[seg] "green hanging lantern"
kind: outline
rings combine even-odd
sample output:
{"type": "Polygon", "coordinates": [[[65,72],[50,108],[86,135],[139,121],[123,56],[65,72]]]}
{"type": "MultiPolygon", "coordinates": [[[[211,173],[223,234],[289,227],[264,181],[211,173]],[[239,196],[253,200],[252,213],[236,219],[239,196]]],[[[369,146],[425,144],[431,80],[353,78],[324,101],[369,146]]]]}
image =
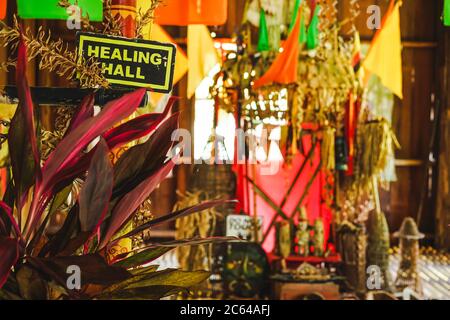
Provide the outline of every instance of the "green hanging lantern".
{"type": "MultiPolygon", "coordinates": [[[[66,20],[70,17],[65,8],[60,7],[58,4],[58,0],[17,0],[18,16],[23,19],[49,19],[66,20]]],[[[78,5],[81,9],[82,16],[90,15],[89,16],[90,21],[96,21],[101,22],[103,19],[103,0],[78,0],[78,5]]],[[[74,5],[75,0],[68,0],[74,5]]]]}
{"type": "Polygon", "coordinates": [[[445,26],[450,26],[450,0],[445,0],[444,4],[443,21],[445,26]]]}
{"type": "Polygon", "coordinates": [[[267,23],[264,10],[262,9],[261,8],[260,18],[259,35],[258,46],[257,48],[259,52],[266,51],[270,50],[269,39],[269,37],[267,23]]]}
{"type": "Polygon", "coordinates": [[[301,0],[296,0],[294,8],[294,13],[291,20],[289,28],[289,32],[291,32],[295,25],[297,18],[301,2],[301,0]]]}
{"type": "Polygon", "coordinates": [[[310,50],[314,49],[318,46],[319,42],[319,16],[320,6],[316,4],[316,7],[314,11],[314,14],[308,29],[307,38],[307,49],[310,50]]]}

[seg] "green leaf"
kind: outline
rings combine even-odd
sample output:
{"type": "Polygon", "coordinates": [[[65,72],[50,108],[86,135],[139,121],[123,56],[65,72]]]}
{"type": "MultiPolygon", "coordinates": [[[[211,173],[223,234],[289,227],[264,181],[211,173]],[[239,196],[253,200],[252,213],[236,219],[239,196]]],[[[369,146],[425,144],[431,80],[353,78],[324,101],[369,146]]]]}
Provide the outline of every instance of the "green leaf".
{"type": "Polygon", "coordinates": [[[165,270],[153,272],[145,273],[140,273],[137,275],[133,276],[133,277],[112,285],[104,289],[100,295],[96,298],[109,296],[115,292],[117,292],[125,289],[129,286],[135,283],[137,283],[162,273],[170,273],[175,271],[177,269],[165,269],[165,270]]]}
{"type": "Polygon", "coordinates": [[[62,257],[56,257],[43,259],[41,258],[30,258],[34,266],[41,266],[42,271],[46,273],[51,277],[61,283],[61,279],[67,279],[67,267],[74,265],[78,266],[81,271],[81,285],[94,284],[109,286],[110,285],[121,282],[132,277],[130,273],[124,269],[116,266],[109,266],[101,256],[97,254],[87,254],[89,255],[62,257]]]}
{"type": "Polygon", "coordinates": [[[159,272],[155,272],[150,278],[146,278],[141,281],[130,284],[124,289],[129,289],[145,287],[152,286],[173,286],[189,288],[197,285],[208,279],[210,277],[210,273],[206,271],[186,271],[172,270],[172,272],[164,272],[165,270],[159,272]]]}
{"type": "Polygon", "coordinates": [[[40,238],[44,232],[51,217],[56,211],[67,199],[69,195],[72,190],[72,185],[69,185],[59,192],[56,195],[53,199],[50,206],[49,211],[46,216],[44,220],[41,224],[38,230],[35,235],[34,235],[32,240],[28,246],[29,250],[34,253],[33,251],[36,247],[37,243],[38,243],[40,238]]]}
{"type": "Polygon", "coordinates": [[[139,266],[150,262],[158,258],[174,248],[162,247],[157,248],[152,248],[135,254],[129,257],[114,263],[114,265],[121,267],[127,268],[131,268],[139,266]]]}
{"type": "Polygon", "coordinates": [[[47,288],[46,283],[40,276],[38,272],[31,268],[27,266],[23,266],[17,271],[16,278],[18,283],[21,296],[25,299],[30,300],[44,300],[48,298],[47,292],[47,288]]]}
{"type": "Polygon", "coordinates": [[[152,266],[138,268],[129,270],[130,273],[134,276],[142,275],[147,274],[154,272],[156,272],[159,267],[159,265],[150,265],[152,266]]]}
{"type": "Polygon", "coordinates": [[[12,267],[17,263],[19,256],[20,249],[19,248],[19,243],[17,239],[10,238],[0,237],[0,290],[8,280],[12,267]]]}
{"type": "Polygon", "coordinates": [[[159,257],[153,258],[155,256],[165,254],[164,249],[171,249],[182,246],[193,245],[198,245],[215,243],[230,242],[241,242],[240,238],[232,237],[216,237],[200,238],[196,238],[184,239],[180,240],[170,241],[162,243],[149,243],[146,247],[136,250],[134,254],[131,257],[125,258],[132,253],[121,254],[116,257],[118,259],[124,259],[117,262],[118,265],[127,267],[129,263],[132,268],[135,263],[139,263],[144,264],[151,261],[159,257]],[[152,259],[150,261],[146,261],[146,258],[152,259]]]}
{"type": "Polygon", "coordinates": [[[0,289],[0,301],[3,300],[23,300],[20,296],[16,294],[4,289],[0,289]]]}
{"type": "Polygon", "coordinates": [[[149,286],[147,287],[124,290],[116,292],[108,297],[108,299],[133,300],[159,300],[159,299],[183,292],[189,291],[185,287],[171,286],[149,286]]]}
{"type": "Polygon", "coordinates": [[[177,288],[177,293],[183,289],[187,289],[197,285],[209,278],[210,273],[205,271],[195,271],[191,272],[187,271],[181,271],[174,269],[166,269],[164,270],[136,276],[132,278],[106,288],[97,298],[99,299],[112,298],[116,295],[120,295],[121,292],[133,292],[132,290],[140,289],[139,292],[145,292],[146,288],[151,294],[150,287],[172,287],[177,288]]]}
{"type": "Polygon", "coordinates": [[[75,232],[79,229],[79,225],[78,212],[79,208],[77,204],[72,207],[67,215],[63,225],[59,231],[53,236],[49,240],[42,249],[39,254],[40,257],[44,257],[48,254],[55,255],[60,252],[67,247],[70,241],[75,232]]]}

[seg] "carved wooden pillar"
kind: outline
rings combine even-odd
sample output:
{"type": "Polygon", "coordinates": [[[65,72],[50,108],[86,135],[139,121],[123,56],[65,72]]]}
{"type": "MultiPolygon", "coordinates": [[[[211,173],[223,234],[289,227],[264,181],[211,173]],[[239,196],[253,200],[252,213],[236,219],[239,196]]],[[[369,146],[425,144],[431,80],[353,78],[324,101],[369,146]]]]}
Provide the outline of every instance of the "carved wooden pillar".
{"type": "Polygon", "coordinates": [[[123,36],[130,38],[136,38],[136,25],[137,7],[136,0],[112,0],[111,5],[112,14],[116,17],[119,16],[122,22],[122,32],[123,36]]]}

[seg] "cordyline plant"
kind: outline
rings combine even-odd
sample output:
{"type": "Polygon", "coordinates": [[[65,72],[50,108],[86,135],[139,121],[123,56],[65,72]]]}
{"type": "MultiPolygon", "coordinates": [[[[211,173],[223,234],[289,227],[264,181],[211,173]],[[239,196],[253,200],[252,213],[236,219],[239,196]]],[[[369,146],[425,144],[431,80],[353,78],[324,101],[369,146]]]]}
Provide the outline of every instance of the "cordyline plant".
{"type": "Polygon", "coordinates": [[[45,162],[41,165],[32,99],[26,77],[26,47],[22,41],[18,48],[18,60],[16,74],[19,99],[17,110],[11,122],[8,138],[11,162],[12,179],[0,204],[0,299],[156,299],[184,291],[208,278],[209,274],[203,271],[184,272],[173,269],[158,271],[156,266],[144,266],[177,246],[231,240],[227,238],[189,239],[160,244],[150,244],[137,250],[108,259],[107,250],[121,239],[133,236],[160,223],[165,222],[230,201],[214,201],[183,209],[151,221],[125,234],[123,230],[139,207],[173,168],[175,162],[166,158],[173,145],[170,134],[178,128],[178,114],[169,116],[174,99],[170,100],[164,112],[141,116],[118,126],[113,126],[131,115],[144,97],[146,89],[141,89],[108,103],[97,116],[93,116],[94,95],[86,97],[74,116],[64,137],[45,162]],[[84,180],[77,202],[70,208],[61,229],[52,235],[46,234],[46,229],[53,214],[67,198],[75,178],[84,180]],[[148,141],[127,150],[113,166],[108,157],[111,150],[150,134],[148,141]],[[67,289],[68,270],[69,266],[77,266],[81,272],[81,288],[74,290],[67,289]],[[87,146],[99,137],[99,141],[89,152],[87,146]]]}

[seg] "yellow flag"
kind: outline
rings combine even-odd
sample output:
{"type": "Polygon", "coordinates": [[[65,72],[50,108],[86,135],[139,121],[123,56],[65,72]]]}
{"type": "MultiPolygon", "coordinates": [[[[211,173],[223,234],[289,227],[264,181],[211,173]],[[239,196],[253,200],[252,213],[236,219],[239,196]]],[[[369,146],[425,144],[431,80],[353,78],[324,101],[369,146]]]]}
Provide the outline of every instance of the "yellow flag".
{"type": "MultiPolygon", "coordinates": [[[[183,50],[178,46],[177,47],[176,62],[175,67],[173,84],[177,83],[184,76],[188,70],[188,60],[183,50]]],[[[161,26],[157,25],[153,25],[151,29],[151,33],[149,39],[155,41],[164,42],[175,43],[175,41],[161,26]]]]}
{"type": "MultiPolygon", "coordinates": [[[[0,120],[10,121],[13,117],[15,113],[17,106],[17,105],[8,104],[0,102],[0,120]]],[[[0,168],[2,168],[6,167],[9,163],[9,151],[8,144],[9,143],[5,142],[4,143],[0,145],[0,168]]],[[[5,134],[8,132],[7,128],[1,125],[0,126],[0,133],[5,134]]],[[[0,184],[1,186],[1,182],[0,180],[0,184]]],[[[3,191],[4,193],[4,190],[0,190],[3,191]]]]}
{"type": "MultiPolygon", "coordinates": [[[[143,30],[144,39],[149,40],[157,41],[165,43],[174,43],[175,45],[175,40],[160,26],[156,24],[148,24],[143,30]]],[[[181,80],[188,70],[188,60],[186,55],[184,51],[177,45],[177,50],[175,66],[173,83],[174,85],[181,80]]],[[[145,12],[150,8],[151,1],[147,0],[138,0],[137,5],[138,11],[145,12]]],[[[160,93],[152,92],[151,95],[151,102],[155,105],[165,95],[160,93]]]]}
{"type": "MultiPolygon", "coordinates": [[[[181,80],[188,70],[188,60],[186,55],[182,49],[177,45],[177,50],[175,66],[173,82],[174,85],[181,80]]],[[[161,26],[155,24],[151,26],[149,38],[148,39],[156,41],[163,42],[176,43],[170,36],[161,26]]],[[[164,94],[153,92],[151,94],[151,102],[156,105],[164,95],[164,94]]]]}
{"type": "Polygon", "coordinates": [[[198,86],[213,68],[215,66],[219,63],[219,59],[217,51],[214,46],[213,40],[208,29],[205,25],[188,25],[188,59],[189,63],[188,82],[187,97],[191,98],[194,94],[198,86]]]}
{"type": "Polygon", "coordinates": [[[379,77],[383,85],[400,98],[403,99],[402,66],[402,50],[400,24],[400,11],[401,1],[398,1],[393,9],[387,17],[382,27],[376,35],[369,52],[363,63],[364,69],[379,77]]]}

